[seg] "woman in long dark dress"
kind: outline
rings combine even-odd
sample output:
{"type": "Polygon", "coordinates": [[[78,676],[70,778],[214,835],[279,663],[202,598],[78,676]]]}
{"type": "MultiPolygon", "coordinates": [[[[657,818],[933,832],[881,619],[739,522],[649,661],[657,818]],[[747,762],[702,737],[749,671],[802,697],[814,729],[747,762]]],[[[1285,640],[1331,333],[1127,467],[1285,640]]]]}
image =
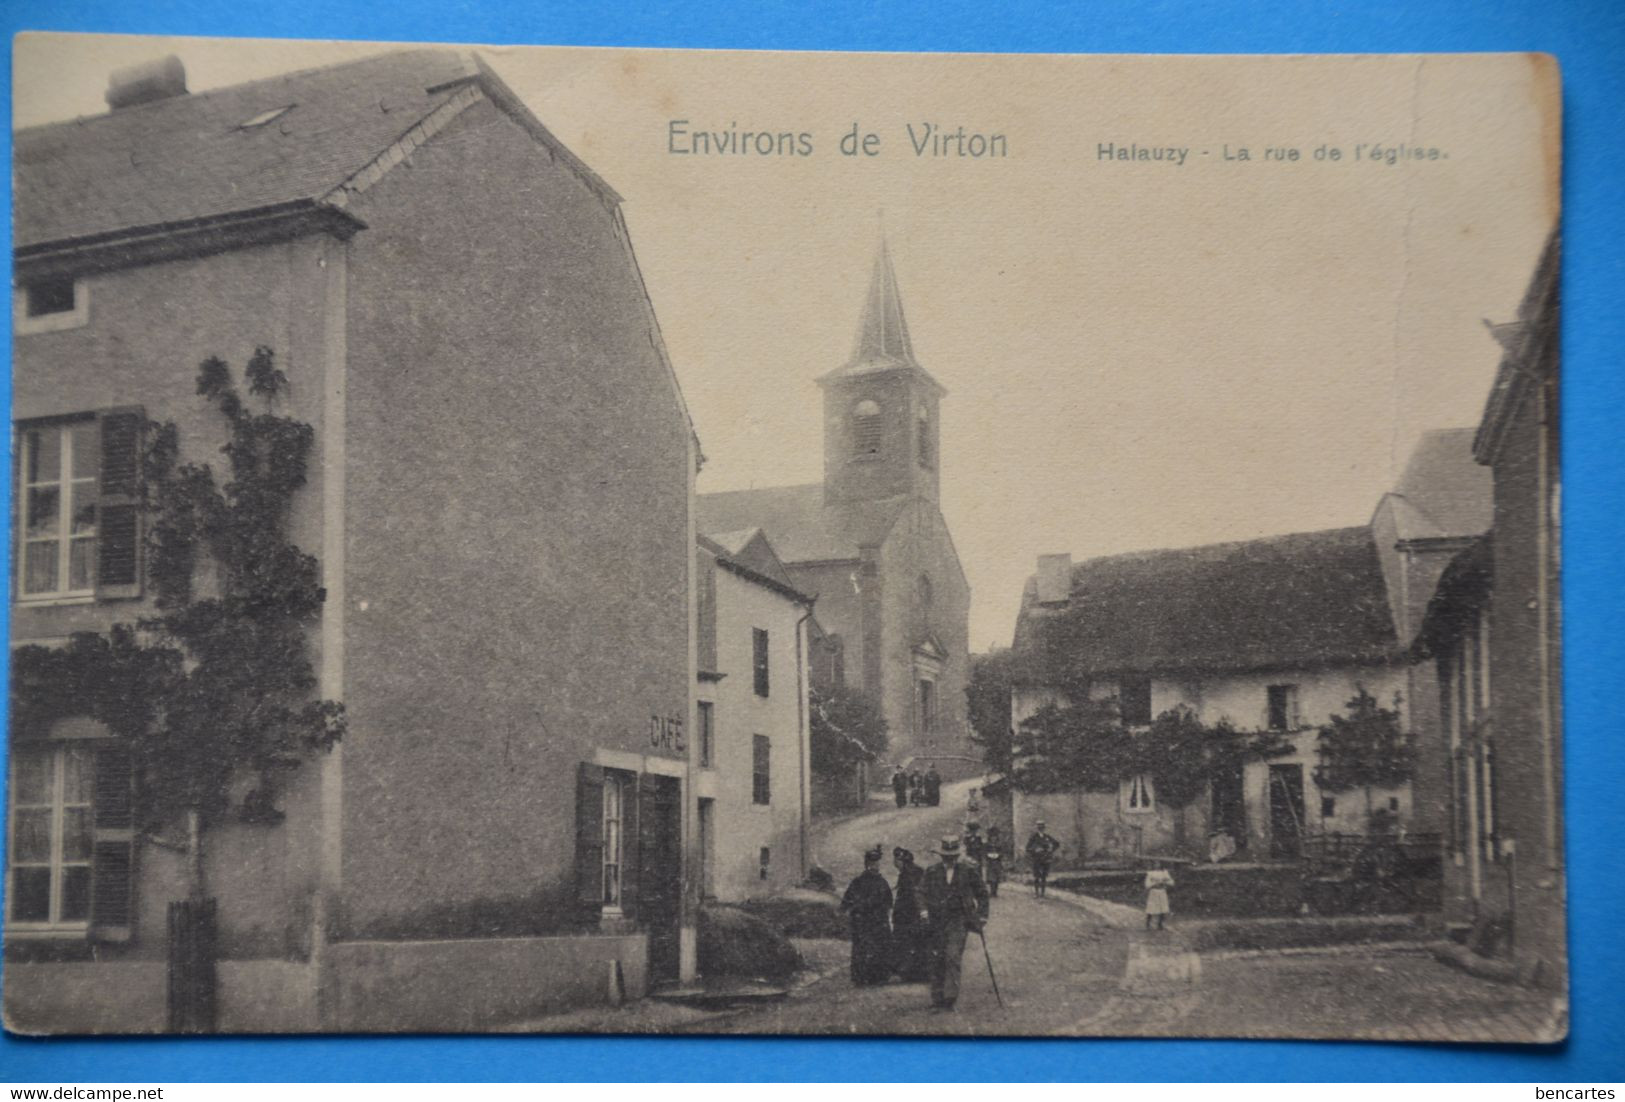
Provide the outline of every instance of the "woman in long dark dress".
{"type": "Polygon", "coordinates": [[[894,850],[894,861],[898,874],[892,918],[894,952],[893,963],[895,972],[904,982],[925,982],[929,977],[929,949],[926,941],[927,929],[923,917],[924,904],[922,890],[924,871],[915,863],[913,855],[909,850],[899,847],[894,850]]]}
{"type": "Polygon", "coordinates": [[[865,871],[850,883],[843,898],[842,907],[849,915],[852,942],[851,959],[851,977],[854,985],[862,986],[883,983],[891,973],[891,940],[890,915],[893,899],[891,888],[879,870],[883,850],[878,846],[865,853],[865,871]]]}

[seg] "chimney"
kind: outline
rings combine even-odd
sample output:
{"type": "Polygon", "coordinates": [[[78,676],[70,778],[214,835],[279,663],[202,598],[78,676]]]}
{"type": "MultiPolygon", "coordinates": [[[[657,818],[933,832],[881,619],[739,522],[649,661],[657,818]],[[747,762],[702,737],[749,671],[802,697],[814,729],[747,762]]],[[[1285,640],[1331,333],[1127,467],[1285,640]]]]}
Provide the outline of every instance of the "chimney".
{"type": "Polygon", "coordinates": [[[186,76],[183,64],[177,56],[170,55],[158,60],[145,62],[116,70],[111,73],[105,99],[110,109],[114,111],[187,94],[186,76]]]}
{"type": "Polygon", "coordinates": [[[1072,561],[1069,553],[1039,555],[1037,561],[1037,600],[1040,605],[1059,606],[1069,603],[1072,581],[1072,561]]]}

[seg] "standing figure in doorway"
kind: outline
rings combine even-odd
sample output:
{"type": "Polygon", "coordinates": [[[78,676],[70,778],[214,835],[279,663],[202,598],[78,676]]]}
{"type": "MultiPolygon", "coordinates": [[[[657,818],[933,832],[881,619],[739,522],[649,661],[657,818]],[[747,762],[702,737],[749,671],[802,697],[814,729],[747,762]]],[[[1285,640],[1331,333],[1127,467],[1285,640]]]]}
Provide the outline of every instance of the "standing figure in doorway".
{"type": "Polygon", "coordinates": [[[924,781],[926,793],[926,802],[928,806],[937,806],[940,802],[941,778],[933,762],[928,768],[924,781]]]}
{"type": "Polygon", "coordinates": [[[909,783],[908,778],[900,765],[895,767],[891,782],[894,792],[896,807],[901,808],[906,806],[908,801],[909,783]]]}

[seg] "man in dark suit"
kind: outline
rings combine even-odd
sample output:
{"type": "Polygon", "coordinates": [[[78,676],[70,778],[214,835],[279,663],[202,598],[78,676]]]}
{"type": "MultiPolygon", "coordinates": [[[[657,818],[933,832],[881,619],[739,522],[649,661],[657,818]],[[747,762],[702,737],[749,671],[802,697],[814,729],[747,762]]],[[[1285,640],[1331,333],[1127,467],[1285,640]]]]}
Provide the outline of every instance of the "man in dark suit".
{"type": "Polygon", "coordinates": [[[961,842],[956,838],[943,839],[937,852],[941,861],[926,872],[923,889],[934,956],[931,988],[933,1008],[940,1010],[953,1010],[959,993],[963,951],[968,933],[981,931],[988,917],[990,896],[974,865],[960,863],[961,842]]]}

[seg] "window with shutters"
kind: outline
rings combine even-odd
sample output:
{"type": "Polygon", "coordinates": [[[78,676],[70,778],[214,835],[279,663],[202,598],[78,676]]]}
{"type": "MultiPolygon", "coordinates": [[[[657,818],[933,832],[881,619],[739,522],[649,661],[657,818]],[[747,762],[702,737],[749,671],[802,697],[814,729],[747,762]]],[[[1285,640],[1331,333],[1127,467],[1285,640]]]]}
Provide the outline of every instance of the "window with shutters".
{"type": "Polygon", "coordinates": [[[87,929],[91,916],[93,836],[94,751],[89,746],[58,743],[14,746],[12,756],[7,899],[7,921],[10,927],[87,929]]]}
{"type": "Polygon", "coordinates": [[[752,746],[752,795],[753,803],[759,805],[768,805],[771,801],[770,740],[766,735],[753,735],[752,746]]]}
{"type": "Polygon", "coordinates": [[[14,334],[23,336],[79,327],[88,323],[89,291],[87,281],[69,276],[56,276],[30,280],[17,287],[14,293],[14,334]]]}
{"type": "Polygon", "coordinates": [[[883,427],[880,407],[874,400],[866,399],[854,405],[852,415],[853,458],[867,459],[880,457],[882,445],[883,427]]]}
{"type": "Polygon", "coordinates": [[[1267,686],[1267,726],[1269,730],[1284,731],[1296,730],[1299,726],[1296,685],[1285,684],[1267,686]]]}
{"type": "Polygon", "coordinates": [[[74,419],[20,424],[18,429],[17,596],[23,602],[135,596],[139,594],[139,453],[144,416],[138,411],[122,410],[74,419]]]}
{"type": "Polygon", "coordinates": [[[770,695],[769,642],[769,634],[766,629],[752,628],[754,692],[757,696],[766,697],[770,695]]]}

